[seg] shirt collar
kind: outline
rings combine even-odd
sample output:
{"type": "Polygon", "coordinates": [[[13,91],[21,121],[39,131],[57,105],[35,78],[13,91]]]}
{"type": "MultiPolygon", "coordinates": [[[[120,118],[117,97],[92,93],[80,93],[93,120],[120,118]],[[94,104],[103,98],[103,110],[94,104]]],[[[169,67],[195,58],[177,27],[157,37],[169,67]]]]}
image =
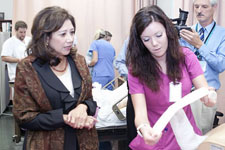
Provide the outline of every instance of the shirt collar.
{"type": "MultiPolygon", "coordinates": [[[[216,21],[211,21],[213,22],[205,27],[205,32],[204,30],[205,34],[208,34],[212,29],[215,22],[216,21]]],[[[198,27],[197,31],[199,32],[199,31],[202,27],[198,22],[198,27]]]]}

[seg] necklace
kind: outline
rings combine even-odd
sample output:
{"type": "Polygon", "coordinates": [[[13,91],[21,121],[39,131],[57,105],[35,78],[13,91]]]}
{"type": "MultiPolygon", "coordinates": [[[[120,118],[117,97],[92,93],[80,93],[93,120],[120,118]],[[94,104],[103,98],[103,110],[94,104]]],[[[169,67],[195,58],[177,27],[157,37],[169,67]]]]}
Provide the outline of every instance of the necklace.
{"type": "Polygon", "coordinates": [[[66,63],[65,66],[63,70],[59,70],[53,67],[51,68],[55,71],[60,72],[64,72],[66,69],[68,65],[68,61],[66,59],[66,63]]]}

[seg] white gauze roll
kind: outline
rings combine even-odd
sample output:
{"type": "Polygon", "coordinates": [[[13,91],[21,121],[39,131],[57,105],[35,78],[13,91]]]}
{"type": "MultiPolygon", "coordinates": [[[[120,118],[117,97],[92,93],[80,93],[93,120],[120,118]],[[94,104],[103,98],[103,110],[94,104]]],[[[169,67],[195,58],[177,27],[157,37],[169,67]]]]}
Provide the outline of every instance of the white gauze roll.
{"type": "Polygon", "coordinates": [[[163,114],[158,120],[153,127],[154,131],[161,133],[169,122],[170,120],[177,111],[182,108],[192,103],[209,94],[209,92],[207,88],[203,87],[203,88],[198,89],[185,96],[179,100],[175,103],[170,106],[163,114]]]}
{"type": "Polygon", "coordinates": [[[215,91],[210,91],[206,88],[204,87],[199,89],[198,89],[185,96],[180,100],[179,100],[168,108],[155,124],[153,128],[156,132],[161,133],[168,123],[170,122],[171,126],[176,137],[178,143],[182,150],[194,150],[205,140],[206,136],[200,136],[195,133],[192,126],[189,121],[183,109],[182,108],[194,102],[207,95],[209,96],[210,100],[212,100],[216,103],[217,95],[215,91]]]}

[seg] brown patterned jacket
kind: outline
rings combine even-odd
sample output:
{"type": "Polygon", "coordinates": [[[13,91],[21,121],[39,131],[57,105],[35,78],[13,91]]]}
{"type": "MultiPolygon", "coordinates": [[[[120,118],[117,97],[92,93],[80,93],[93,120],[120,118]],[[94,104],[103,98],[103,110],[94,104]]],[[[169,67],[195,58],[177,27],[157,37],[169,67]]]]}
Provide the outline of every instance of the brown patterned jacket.
{"type": "MultiPolygon", "coordinates": [[[[50,103],[43,89],[37,73],[33,67],[32,64],[36,58],[32,56],[28,56],[19,63],[18,62],[15,83],[15,89],[14,102],[13,113],[16,121],[20,124],[30,121],[36,117],[40,113],[44,113],[48,111],[52,110],[50,103]]],[[[64,128],[59,128],[52,131],[27,131],[26,142],[26,150],[63,150],[64,140],[64,128]]],[[[78,104],[87,99],[92,97],[92,83],[91,79],[84,57],[76,53],[76,51],[71,51],[70,55],[71,55],[74,61],[78,71],[82,79],[81,88],[81,92],[80,96],[78,100],[78,104]]],[[[85,129],[77,130],[77,133],[76,133],[80,150],[98,150],[98,138],[97,133],[95,128],[89,130],[85,129]]]]}

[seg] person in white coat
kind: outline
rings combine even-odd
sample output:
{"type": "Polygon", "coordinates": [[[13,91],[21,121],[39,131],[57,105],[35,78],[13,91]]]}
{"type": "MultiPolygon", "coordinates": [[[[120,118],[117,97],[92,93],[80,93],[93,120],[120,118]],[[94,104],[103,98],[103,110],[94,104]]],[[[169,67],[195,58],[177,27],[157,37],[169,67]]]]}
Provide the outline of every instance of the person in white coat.
{"type": "Polygon", "coordinates": [[[21,61],[26,55],[26,53],[25,51],[28,44],[31,39],[30,37],[26,36],[27,26],[27,24],[23,21],[17,21],[15,24],[15,31],[16,35],[6,40],[3,45],[2,50],[1,57],[2,61],[6,62],[7,64],[8,73],[10,82],[14,82],[15,78],[16,69],[17,63],[21,61]]]}

